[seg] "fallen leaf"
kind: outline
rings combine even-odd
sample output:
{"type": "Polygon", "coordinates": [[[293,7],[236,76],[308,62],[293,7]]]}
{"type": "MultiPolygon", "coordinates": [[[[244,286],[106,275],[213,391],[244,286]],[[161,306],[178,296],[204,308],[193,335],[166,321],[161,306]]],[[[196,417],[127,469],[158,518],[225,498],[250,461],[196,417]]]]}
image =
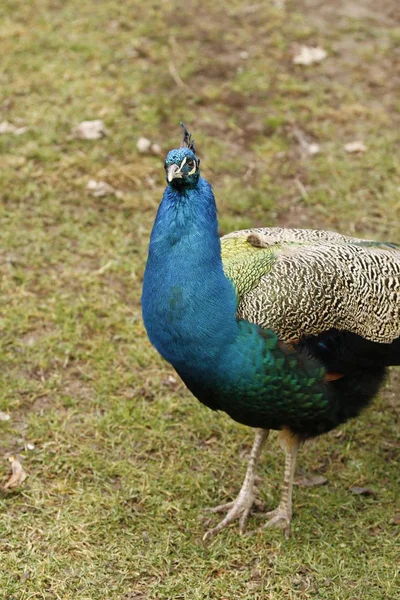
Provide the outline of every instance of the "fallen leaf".
{"type": "Polygon", "coordinates": [[[6,421],[10,420],[10,415],[9,415],[6,413],[2,411],[0,411],[0,421],[6,421]]]}
{"type": "Polygon", "coordinates": [[[310,47],[302,45],[297,52],[293,58],[293,63],[296,64],[307,66],[320,62],[327,57],[327,52],[323,48],[319,47],[310,47]]]}
{"type": "Polygon", "coordinates": [[[0,134],[5,134],[10,133],[16,135],[21,135],[27,131],[29,127],[17,127],[9,122],[7,121],[3,121],[0,125],[0,134]]]}
{"type": "Polygon", "coordinates": [[[304,134],[300,129],[294,128],[293,131],[293,135],[299,143],[302,148],[306,153],[310,155],[314,155],[320,152],[320,147],[318,143],[314,142],[309,142],[306,138],[304,134]]]}
{"type": "Polygon", "coordinates": [[[398,525],[400,525],[400,512],[399,514],[395,514],[392,520],[393,524],[398,525]]]}
{"type": "Polygon", "coordinates": [[[165,381],[164,380],[164,385],[171,387],[176,385],[178,382],[178,380],[174,377],[170,375],[169,375],[165,381]]]}
{"type": "Polygon", "coordinates": [[[383,440],[382,442],[382,446],[386,448],[396,448],[400,449],[400,439],[399,441],[395,440],[383,440]]]}
{"type": "Polygon", "coordinates": [[[25,569],[21,577],[21,583],[25,583],[30,579],[32,574],[29,570],[25,568],[25,569]]]}
{"type": "Polygon", "coordinates": [[[107,183],[103,181],[98,181],[91,179],[86,186],[86,190],[89,191],[92,196],[97,197],[102,197],[115,194],[116,190],[112,186],[107,183]]]}
{"type": "Polygon", "coordinates": [[[350,489],[351,493],[355,495],[360,495],[376,497],[378,495],[377,494],[373,489],[365,487],[356,486],[352,486],[350,489]]]}
{"type": "Polygon", "coordinates": [[[96,274],[100,274],[101,275],[105,273],[108,270],[115,264],[115,260],[110,260],[101,267],[95,271],[96,274]]]}
{"type": "Polygon", "coordinates": [[[301,487],[312,487],[325,485],[328,483],[328,479],[326,477],[319,475],[313,475],[308,478],[304,477],[305,478],[298,478],[295,480],[295,484],[301,487]]]}
{"type": "Polygon", "coordinates": [[[84,121],[80,123],[80,124],[73,128],[72,132],[74,136],[83,139],[92,140],[96,140],[108,135],[108,132],[103,121],[101,120],[93,120],[89,121],[84,121]]]}
{"type": "Polygon", "coordinates": [[[147,532],[148,531],[143,531],[142,534],[142,538],[145,543],[149,543],[150,542],[150,538],[147,532]]]}
{"type": "Polygon", "coordinates": [[[19,487],[23,482],[26,479],[27,475],[18,459],[14,456],[10,456],[9,459],[11,466],[12,473],[8,481],[4,484],[3,489],[10,489],[19,487]]]}
{"type": "Polygon", "coordinates": [[[362,141],[353,141],[355,142],[351,142],[344,145],[344,150],[349,153],[360,153],[364,152],[368,149],[362,141]]]}
{"type": "Polygon", "coordinates": [[[204,444],[208,446],[210,446],[214,445],[214,443],[218,441],[218,438],[215,436],[211,436],[210,438],[204,441],[204,444]]]}
{"type": "Polygon", "coordinates": [[[120,22],[117,20],[113,20],[109,22],[108,26],[108,30],[111,31],[118,31],[120,28],[120,22]]]}

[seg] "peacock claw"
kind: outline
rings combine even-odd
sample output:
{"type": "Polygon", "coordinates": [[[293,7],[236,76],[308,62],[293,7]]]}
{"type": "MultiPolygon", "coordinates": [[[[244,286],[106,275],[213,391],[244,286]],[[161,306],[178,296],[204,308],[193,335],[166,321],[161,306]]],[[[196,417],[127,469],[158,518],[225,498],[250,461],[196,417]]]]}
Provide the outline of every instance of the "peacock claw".
{"type": "Polygon", "coordinates": [[[209,540],[223,529],[229,525],[235,520],[239,519],[239,530],[240,534],[244,534],[246,530],[248,519],[252,506],[256,503],[252,493],[244,494],[239,493],[239,494],[235,501],[220,505],[210,509],[205,509],[209,512],[218,513],[227,512],[227,514],[216,526],[205,533],[203,537],[203,541],[209,540]]]}
{"type": "Polygon", "coordinates": [[[227,512],[231,509],[234,504],[234,502],[232,501],[227,503],[219,505],[215,507],[207,507],[201,510],[205,511],[203,512],[216,513],[220,513],[227,512]]]}
{"type": "Polygon", "coordinates": [[[287,540],[290,536],[290,530],[291,516],[288,510],[284,507],[279,506],[274,510],[267,513],[266,512],[266,516],[269,517],[268,521],[258,530],[261,531],[267,528],[275,528],[284,529],[285,537],[287,540]]]}
{"type": "Polygon", "coordinates": [[[269,430],[257,430],[246,473],[240,492],[234,501],[229,503],[220,505],[210,511],[216,513],[227,512],[226,516],[213,528],[207,531],[203,537],[203,541],[208,540],[237,519],[239,520],[239,530],[240,534],[244,534],[246,530],[249,515],[254,503],[258,508],[262,503],[257,499],[258,489],[256,484],[260,480],[256,475],[255,471],[263,445],[269,434],[269,430]]]}

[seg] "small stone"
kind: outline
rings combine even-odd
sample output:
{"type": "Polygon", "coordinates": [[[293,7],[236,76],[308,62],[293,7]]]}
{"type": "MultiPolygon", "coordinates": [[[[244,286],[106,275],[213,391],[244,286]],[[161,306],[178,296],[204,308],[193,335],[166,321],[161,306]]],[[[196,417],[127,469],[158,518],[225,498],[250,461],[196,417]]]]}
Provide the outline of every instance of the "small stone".
{"type": "Polygon", "coordinates": [[[0,123],[0,134],[13,133],[15,132],[16,127],[7,121],[2,121],[4,122],[0,123]]]}
{"type": "Polygon", "coordinates": [[[26,446],[27,450],[33,451],[35,448],[35,444],[31,443],[27,443],[26,446]]]}
{"type": "Polygon", "coordinates": [[[300,65],[307,66],[323,61],[327,56],[327,52],[323,48],[319,47],[310,47],[302,45],[297,52],[293,58],[293,63],[300,65]]]}
{"type": "Polygon", "coordinates": [[[0,421],[9,421],[11,417],[10,416],[10,415],[2,411],[0,411],[0,421]]]}
{"type": "Polygon", "coordinates": [[[92,196],[97,197],[102,197],[115,194],[115,190],[112,186],[107,183],[103,181],[98,181],[91,179],[88,183],[85,190],[89,191],[92,196]]]}
{"type": "Polygon", "coordinates": [[[159,144],[155,143],[151,145],[151,149],[152,153],[156,155],[160,155],[162,152],[161,146],[159,144]]]}
{"type": "Polygon", "coordinates": [[[150,140],[144,137],[140,137],[137,141],[137,142],[136,146],[138,151],[143,154],[149,152],[151,148],[152,144],[150,140]]]}
{"type": "Polygon", "coordinates": [[[73,128],[72,132],[74,136],[81,139],[94,140],[100,139],[108,134],[108,132],[103,121],[101,120],[94,120],[90,121],[84,121],[80,123],[80,124],[73,128]]]}
{"type": "Polygon", "coordinates": [[[156,187],[157,182],[156,181],[153,177],[149,176],[145,178],[146,183],[150,189],[155,189],[156,187]]]}
{"type": "Polygon", "coordinates": [[[355,142],[351,142],[344,145],[344,150],[349,153],[362,153],[364,152],[368,149],[362,141],[353,141],[355,142]]]}
{"type": "Polygon", "coordinates": [[[310,155],[314,155],[319,153],[320,152],[320,148],[319,144],[315,143],[312,143],[308,144],[307,150],[310,155]]]}

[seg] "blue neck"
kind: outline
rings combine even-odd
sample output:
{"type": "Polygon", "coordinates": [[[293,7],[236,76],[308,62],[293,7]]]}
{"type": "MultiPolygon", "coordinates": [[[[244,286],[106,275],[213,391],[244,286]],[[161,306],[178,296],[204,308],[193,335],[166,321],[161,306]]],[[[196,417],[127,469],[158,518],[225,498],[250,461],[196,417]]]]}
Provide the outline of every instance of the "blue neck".
{"type": "Polygon", "coordinates": [[[224,275],[221,258],[221,251],[215,202],[211,186],[201,178],[196,186],[185,190],[179,190],[167,187],[160,205],[151,236],[147,263],[144,278],[142,302],[144,321],[150,340],[164,358],[178,370],[196,370],[218,358],[229,343],[234,341],[238,334],[236,317],[237,299],[232,283],[224,275]]]}

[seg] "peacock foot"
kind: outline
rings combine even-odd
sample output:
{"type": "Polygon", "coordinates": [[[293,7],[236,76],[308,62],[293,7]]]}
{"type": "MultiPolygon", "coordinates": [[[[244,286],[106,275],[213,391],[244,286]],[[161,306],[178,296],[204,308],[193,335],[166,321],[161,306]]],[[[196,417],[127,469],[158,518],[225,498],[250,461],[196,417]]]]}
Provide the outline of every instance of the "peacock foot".
{"type": "Polygon", "coordinates": [[[214,536],[237,519],[239,520],[239,530],[240,534],[244,534],[247,528],[248,518],[253,505],[255,505],[259,508],[263,506],[263,503],[255,497],[254,491],[246,490],[242,490],[234,501],[204,510],[214,513],[220,513],[227,512],[226,516],[213,528],[207,531],[203,537],[203,541],[206,541],[214,536]]]}
{"type": "Polygon", "coordinates": [[[288,507],[279,505],[275,510],[266,513],[268,520],[259,530],[261,531],[267,528],[279,528],[284,530],[286,540],[290,537],[291,512],[288,507]]]}

